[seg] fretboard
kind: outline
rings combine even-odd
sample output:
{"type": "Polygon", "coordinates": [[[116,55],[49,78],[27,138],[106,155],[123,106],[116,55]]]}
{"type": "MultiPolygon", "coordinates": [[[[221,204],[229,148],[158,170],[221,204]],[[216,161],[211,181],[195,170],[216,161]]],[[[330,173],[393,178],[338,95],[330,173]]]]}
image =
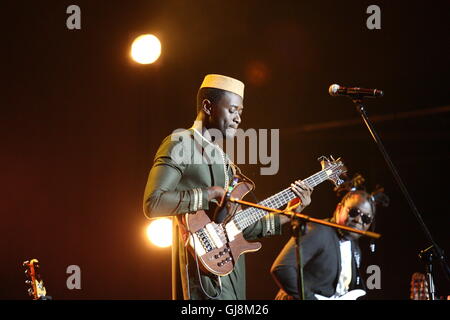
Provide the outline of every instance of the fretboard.
{"type": "MultiPolygon", "coordinates": [[[[240,230],[242,230],[258,221],[270,212],[264,210],[252,207],[247,208],[247,209],[237,212],[232,220],[240,230]]],[[[291,188],[287,188],[258,203],[259,205],[271,208],[277,209],[285,205],[290,201],[297,197],[291,188]]],[[[328,179],[328,175],[325,170],[323,170],[303,180],[305,182],[310,186],[314,187],[318,185],[324,181],[328,179]]]]}

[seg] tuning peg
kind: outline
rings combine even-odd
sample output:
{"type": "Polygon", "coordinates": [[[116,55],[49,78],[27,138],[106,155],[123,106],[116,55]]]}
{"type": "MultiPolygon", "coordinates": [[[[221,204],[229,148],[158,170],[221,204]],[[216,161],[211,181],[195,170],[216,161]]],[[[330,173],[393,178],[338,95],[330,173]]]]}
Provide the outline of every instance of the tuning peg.
{"type": "Polygon", "coordinates": [[[29,288],[28,290],[28,294],[31,296],[34,296],[33,291],[33,289],[29,288]]]}
{"type": "Polygon", "coordinates": [[[339,178],[337,178],[336,183],[335,182],[336,186],[340,186],[343,182],[344,184],[344,180],[339,178]]]}
{"type": "Polygon", "coordinates": [[[330,156],[332,162],[337,162],[341,160],[341,157],[336,158],[338,159],[333,159],[335,158],[331,155],[330,156]]]}
{"type": "Polygon", "coordinates": [[[27,266],[29,264],[29,260],[23,262],[23,266],[27,266]]]}

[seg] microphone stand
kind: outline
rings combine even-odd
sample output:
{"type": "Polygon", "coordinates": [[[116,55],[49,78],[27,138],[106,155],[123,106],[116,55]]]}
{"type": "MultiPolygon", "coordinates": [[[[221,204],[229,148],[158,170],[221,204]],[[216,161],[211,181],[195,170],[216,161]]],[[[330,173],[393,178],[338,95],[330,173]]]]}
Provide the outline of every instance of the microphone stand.
{"type": "MultiPolygon", "coordinates": [[[[441,264],[448,279],[450,278],[450,268],[447,264],[443,251],[434,240],[429,230],[423,220],[408,191],[396,169],[380,138],[374,128],[368,117],[365,107],[362,103],[362,96],[351,98],[361,116],[371,135],[383,156],[397,183],[408,203],[412,211],[419,223],[423,231],[431,244],[431,247],[421,251],[419,257],[423,256],[422,252],[431,250],[435,253],[431,255],[430,254],[428,259],[423,259],[429,261],[437,258],[441,264]]],[[[429,291],[434,293],[434,287],[432,281],[428,281],[429,291]]],[[[431,274],[428,270],[431,270],[428,263],[427,268],[427,274],[431,274]]]]}
{"type": "MultiPolygon", "coordinates": [[[[295,240],[297,271],[297,284],[299,295],[299,300],[305,300],[304,288],[303,273],[302,257],[300,247],[301,237],[304,236],[306,229],[306,222],[303,220],[296,217],[293,214],[291,217],[291,228],[292,234],[295,240]]],[[[288,208],[292,210],[294,208],[288,208]]],[[[298,206],[299,204],[295,205],[298,206]]]]}
{"type": "Polygon", "coordinates": [[[299,203],[284,210],[280,210],[263,206],[253,203],[231,197],[228,201],[244,205],[254,207],[266,211],[281,214],[292,218],[292,228],[294,236],[296,239],[296,257],[298,269],[298,277],[297,282],[299,294],[299,300],[304,300],[303,270],[300,246],[301,237],[304,234],[306,223],[310,222],[327,226],[337,229],[349,231],[373,238],[377,239],[381,237],[381,235],[375,232],[358,230],[350,227],[315,218],[301,213],[298,213],[291,211],[301,204],[299,203]]]}

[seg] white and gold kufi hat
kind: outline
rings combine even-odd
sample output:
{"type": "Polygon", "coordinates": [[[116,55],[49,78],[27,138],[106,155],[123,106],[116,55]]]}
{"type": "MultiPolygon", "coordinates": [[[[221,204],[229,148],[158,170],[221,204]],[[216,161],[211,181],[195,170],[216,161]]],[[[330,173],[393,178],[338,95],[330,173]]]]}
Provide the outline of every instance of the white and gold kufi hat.
{"type": "Polygon", "coordinates": [[[203,87],[211,88],[215,88],[224,90],[232,92],[238,95],[244,99],[244,83],[236,79],[229,77],[221,75],[215,74],[206,75],[200,88],[205,88],[203,87]]]}

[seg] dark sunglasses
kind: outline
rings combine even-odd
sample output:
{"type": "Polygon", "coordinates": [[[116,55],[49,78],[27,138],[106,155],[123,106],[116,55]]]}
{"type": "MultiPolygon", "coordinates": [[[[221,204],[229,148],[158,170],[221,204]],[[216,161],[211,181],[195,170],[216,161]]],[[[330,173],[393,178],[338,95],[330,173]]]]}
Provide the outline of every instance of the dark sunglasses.
{"type": "Polygon", "coordinates": [[[365,224],[370,224],[373,220],[373,218],[369,215],[361,212],[361,210],[357,208],[351,208],[348,213],[350,217],[354,218],[360,215],[361,217],[362,222],[365,224]]]}

